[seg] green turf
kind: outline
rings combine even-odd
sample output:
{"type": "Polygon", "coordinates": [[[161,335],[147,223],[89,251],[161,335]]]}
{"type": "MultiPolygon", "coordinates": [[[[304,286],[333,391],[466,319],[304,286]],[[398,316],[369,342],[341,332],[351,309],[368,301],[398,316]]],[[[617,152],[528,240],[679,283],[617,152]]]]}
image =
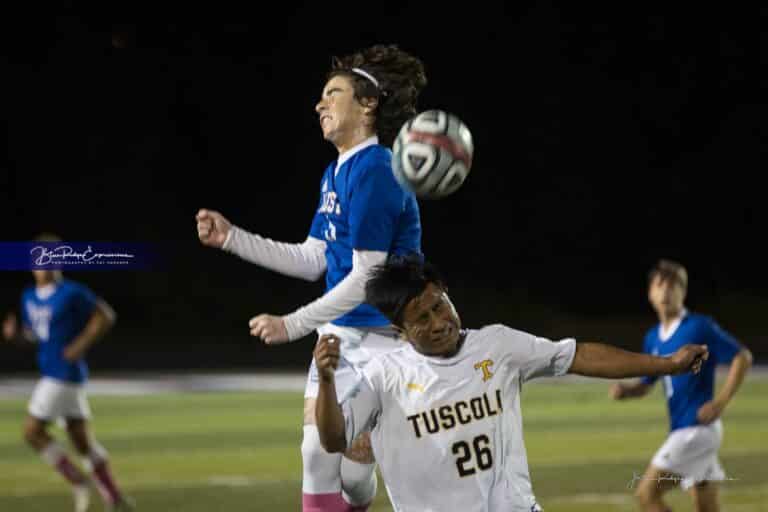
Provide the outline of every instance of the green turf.
{"type": "MultiPolygon", "coordinates": [[[[174,512],[253,511],[299,511],[300,483],[301,395],[297,393],[205,393],[126,397],[91,397],[96,435],[110,452],[117,477],[142,511],[174,512]]],[[[666,435],[666,416],[659,390],[643,400],[618,403],[608,400],[606,383],[595,381],[588,384],[534,383],[525,387],[522,402],[526,444],[535,492],[546,511],[582,511],[599,512],[636,510],[629,486],[634,474],[640,474],[666,435]]],[[[768,433],[768,379],[749,379],[727,412],[721,458],[730,480],[721,486],[724,511],[768,511],[768,433]]],[[[26,400],[0,399],[0,512],[71,511],[70,497],[65,483],[21,442],[20,428],[26,400]]],[[[676,490],[668,499],[676,510],[692,510],[687,496],[676,490]]],[[[372,511],[390,511],[383,487],[372,511]]],[[[102,509],[97,497],[94,512],[102,509]]],[[[61,438],[60,429],[52,429],[61,438]]]]}

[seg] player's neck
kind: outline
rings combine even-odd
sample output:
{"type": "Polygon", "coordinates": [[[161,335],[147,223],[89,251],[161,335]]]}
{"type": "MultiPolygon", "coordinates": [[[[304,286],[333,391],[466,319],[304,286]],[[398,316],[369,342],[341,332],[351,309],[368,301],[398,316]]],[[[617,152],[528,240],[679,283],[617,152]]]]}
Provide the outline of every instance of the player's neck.
{"type": "Polygon", "coordinates": [[[675,322],[682,318],[685,312],[685,307],[675,311],[665,311],[659,312],[659,317],[660,323],[665,330],[675,322]]]}
{"type": "Polygon", "coordinates": [[[369,128],[362,128],[352,133],[346,140],[339,142],[336,146],[339,155],[342,155],[375,135],[369,128]]]}

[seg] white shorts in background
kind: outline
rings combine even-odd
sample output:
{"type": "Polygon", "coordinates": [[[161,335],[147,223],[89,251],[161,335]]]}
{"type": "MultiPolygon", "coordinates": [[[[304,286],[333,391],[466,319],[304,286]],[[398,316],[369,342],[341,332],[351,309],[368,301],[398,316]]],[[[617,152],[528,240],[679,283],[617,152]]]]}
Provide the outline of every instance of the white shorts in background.
{"type": "Polygon", "coordinates": [[[656,467],[676,474],[682,477],[680,485],[683,490],[689,489],[696,483],[704,481],[721,481],[725,479],[725,474],[717,455],[722,441],[723,430],[721,419],[707,425],[701,425],[683,428],[671,432],[667,439],[653,457],[651,464],[656,467]]]}
{"type": "Polygon", "coordinates": [[[91,411],[87,399],[84,385],[60,381],[49,377],[43,377],[36,386],[28,404],[28,411],[31,416],[43,420],[52,421],[62,418],[91,419],[91,411]]]}
{"type": "MultiPolygon", "coordinates": [[[[317,329],[318,335],[333,334],[339,337],[341,341],[341,355],[338,368],[335,373],[337,395],[339,399],[358,382],[362,368],[375,356],[384,353],[403,347],[406,342],[398,338],[395,330],[391,327],[359,328],[337,326],[329,323],[317,329]]],[[[305,398],[315,398],[318,393],[318,371],[313,357],[310,367],[304,394],[305,398]]]]}

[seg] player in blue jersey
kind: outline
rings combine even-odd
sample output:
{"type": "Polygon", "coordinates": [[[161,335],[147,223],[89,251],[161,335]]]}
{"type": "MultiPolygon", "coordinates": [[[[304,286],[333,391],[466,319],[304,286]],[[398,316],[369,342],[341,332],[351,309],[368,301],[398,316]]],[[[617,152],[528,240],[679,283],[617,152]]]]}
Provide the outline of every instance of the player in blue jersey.
{"type": "MultiPolygon", "coordinates": [[[[323,136],[337,148],[338,158],[325,169],[320,184],[320,201],[306,241],[299,244],[280,243],[255,235],[233,225],[218,212],[202,209],[196,216],[198,235],[203,244],[224,249],[254,263],[284,274],[314,281],[326,274],[326,293],[317,300],[283,316],[260,314],[249,320],[250,333],[271,344],[293,341],[316,331],[320,334],[333,334],[342,340],[343,361],[336,373],[337,385],[343,389],[354,384],[357,373],[373,356],[401,346],[388,319],[372,306],[364,304],[365,284],[369,270],[390,256],[421,254],[421,228],[416,198],[399,186],[392,172],[390,146],[403,123],[417,113],[416,103],[419,92],[427,84],[423,66],[419,60],[394,46],[377,45],[342,58],[335,58],[316,107],[323,136]]],[[[367,436],[363,436],[344,456],[327,453],[321,446],[315,422],[314,408],[318,389],[318,372],[312,360],[305,392],[303,456],[303,508],[304,512],[354,510],[365,510],[375,495],[376,479],[367,436]]]]}
{"type": "MultiPolygon", "coordinates": [[[[87,350],[114,325],[116,316],[112,308],[84,285],[63,278],[59,270],[32,270],[35,284],[25,289],[21,299],[21,327],[14,313],[7,315],[3,323],[3,339],[23,343],[38,343],[38,364],[42,377],[36,386],[28,405],[28,414],[24,426],[24,439],[35,450],[72,485],[76,512],[86,512],[90,501],[90,481],[72,461],[63,448],[48,432],[50,422],[63,419],[71,442],[94,478],[109,510],[132,510],[131,506],[122,495],[111,472],[106,450],[94,437],[89,427],[91,413],[85,392],[88,370],[85,360],[87,350]]],[[[54,242],[61,240],[51,235],[42,235],[37,241],[54,242]]]]}
{"type": "MultiPolygon", "coordinates": [[[[662,499],[663,493],[678,485],[692,495],[696,509],[700,511],[715,511],[719,508],[716,482],[726,477],[717,456],[722,439],[722,426],[720,417],[739,387],[752,362],[751,353],[730,334],[723,330],[712,318],[688,311],[684,305],[688,281],[687,272],[683,266],[673,261],[662,260],[650,271],[648,299],[659,318],[659,323],[647,332],[644,342],[644,352],[667,357],[686,343],[707,344],[710,356],[698,375],[687,374],[663,377],[663,383],[670,420],[670,435],[653,458],[636,490],[636,496],[644,511],[670,511],[662,499]],[[718,364],[729,364],[730,368],[725,382],[718,394],[714,396],[715,370],[718,364]]],[[[618,399],[646,396],[658,378],[646,377],[632,384],[618,383],[611,388],[612,397],[618,399]]]]}

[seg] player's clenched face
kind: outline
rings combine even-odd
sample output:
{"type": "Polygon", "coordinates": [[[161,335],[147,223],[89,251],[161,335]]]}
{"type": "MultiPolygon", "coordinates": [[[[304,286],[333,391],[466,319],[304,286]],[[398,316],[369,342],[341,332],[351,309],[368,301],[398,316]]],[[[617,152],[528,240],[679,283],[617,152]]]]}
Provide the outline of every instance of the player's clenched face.
{"type": "Polygon", "coordinates": [[[363,105],[355,98],[352,81],[348,77],[341,75],[337,75],[330,79],[324,87],[321,98],[316,107],[324,138],[335,145],[340,153],[349,149],[373,133],[371,113],[372,107],[363,105]]]}
{"type": "Polygon", "coordinates": [[[669,279],[664,280],[657,274],[650,282],[648,295],[649,301],[658,314],[662,314],[666,316],[675,316],[682,312],[685,295],[685,289],[678,283],[669,279]]]}
{"type": "Polygon", "coordinates": [[[430,282],[424,292],[410,301],[404,311],[402,333],[418,352],[427,355],[452,355],[456,350],[460,335],[461,322],[457,313],[445,290],[430,282]]]}

